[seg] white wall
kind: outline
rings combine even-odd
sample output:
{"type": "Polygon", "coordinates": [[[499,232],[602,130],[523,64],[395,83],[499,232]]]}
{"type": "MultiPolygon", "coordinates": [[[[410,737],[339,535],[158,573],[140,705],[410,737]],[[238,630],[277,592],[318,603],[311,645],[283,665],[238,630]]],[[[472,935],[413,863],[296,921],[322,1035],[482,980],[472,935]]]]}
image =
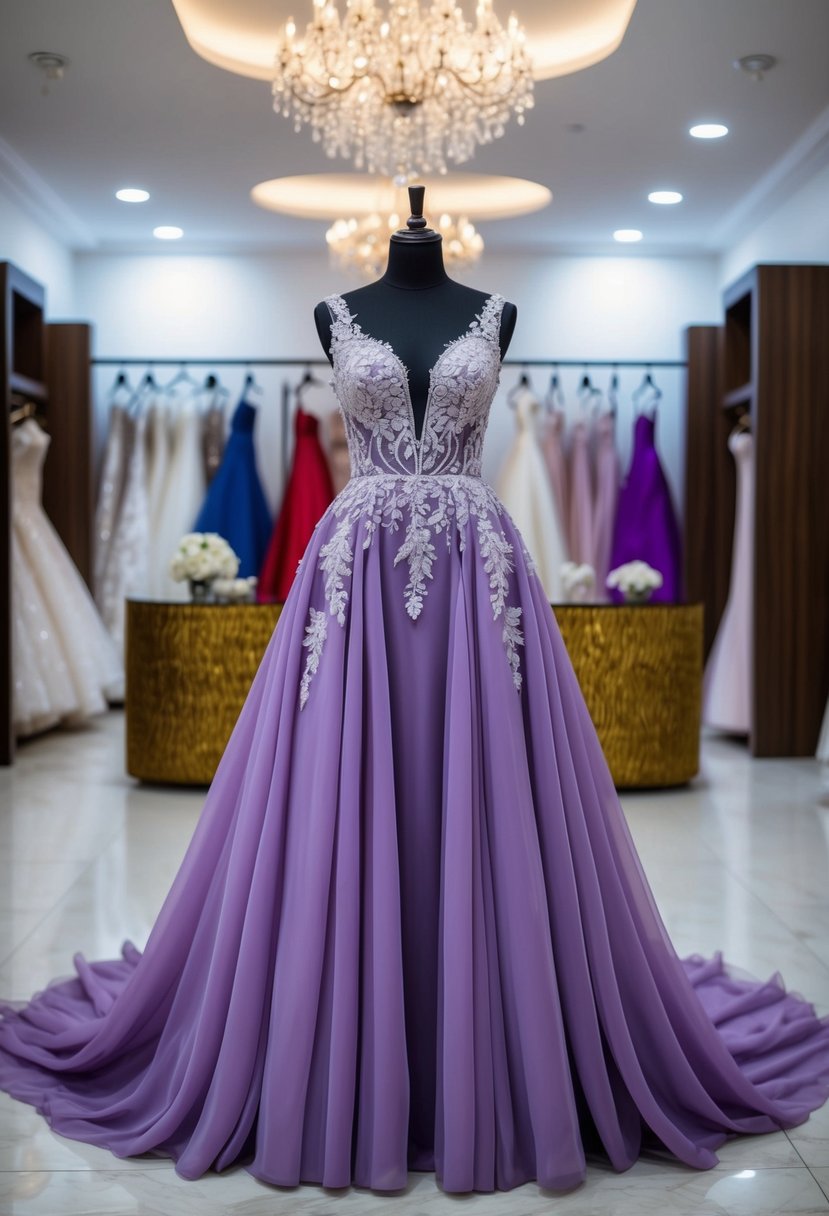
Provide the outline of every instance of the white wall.
{"type": "Polygon", "coordinates": [[[734,243],[721,257],[718,275],[720,284],[725,287],[757,263],[829,263],[829,164],[820,170],[761,223],[734,243]]]}
{"type": "MultiPolygon", "coordinates": [[[[314,305],[334,288],[350,289],[329,266],[324,252],[233,256],[127,256],[85,253],[76,257],[76,312],[95,323],[95,349],[99,356],[174,357],[318,357],[320,353],[312,316],[314,305]]],[[[497,290],[518,305],[520,317],[509,358],[682,359],[682,331],[687,324],[717,321],[720,309],[715,258],[575,257],[521,255],[488,255],[464,280],[484,290],[497,290]]],[[[660,413],[659,439],[669,474],[681,503],[683,376],[669,371],[656,376],[665,394],[660,413]]],[[[263,475],[272,503],[278,498],[279,442],[278,403],[281,374],[262,372],[260,378],[267,391],[257,436],[263,475]]],[[[485,451],[485,475],[493,478],[512,432],[512,419],[501,398],[494,409],[485,451]]],[[[633,413],[628,398],[642,373],[624,374],[620,432],[624,454],[633,413]]],[[[104,396],[115,372],[101,369],[96,378],[99,399],[104,396]]],[[[502,393],[513,383],[519,369],[504,369],[502,393]]],[[[561,375],[571,396],[581,372],[561,375]]],[[[223,375],[235,393],[244,371],[223,375]]],[[[547,374],[536,374],[534,384],[543,394],[549,378],[547,374]]],[[[607,371],[594,376],[599,385],[607,383],[607,371]]]]}
{"type": "Polygon", "coordinates": [[[46,307],[48,320],[74,319],[74,265],[72,252],[48,233],[27,215],[20,205],[0,191],[0,261],[11,261],[46,288],[46,307]]]}

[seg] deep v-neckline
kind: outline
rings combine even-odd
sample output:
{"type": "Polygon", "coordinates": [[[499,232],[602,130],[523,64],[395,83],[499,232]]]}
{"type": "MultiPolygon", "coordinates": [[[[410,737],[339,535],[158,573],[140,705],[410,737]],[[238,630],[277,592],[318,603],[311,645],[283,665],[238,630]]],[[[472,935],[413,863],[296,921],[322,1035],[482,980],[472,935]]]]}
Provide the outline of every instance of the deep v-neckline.
{"type": "Polygon", "coordinates": [[[347,324],[355,337],[360,337],[376,344],[383,348],[390,354],[397,365],[404,390],[408,409],[412,441],[415,454],[416,465],[420,470],[423,443],[426,433],[430,407],[433,395],[434,376],[443,359],[453,347],[471,336],[480,336],[486,340],[489,336],[483,332],[482,324],[486,311],[494,301],[501,297],[497,293],[491,293],[486,298],[479,312],[473,316],[463,332],[446,344],[429,370],[429,379],[421,433],[418,438],[410,386],[409,369],[390,343],[365,332],[355,319],[358,314],[353,314],[343,296],[337,293],[334,298],[339,302],[348,318],[347,324]]]}

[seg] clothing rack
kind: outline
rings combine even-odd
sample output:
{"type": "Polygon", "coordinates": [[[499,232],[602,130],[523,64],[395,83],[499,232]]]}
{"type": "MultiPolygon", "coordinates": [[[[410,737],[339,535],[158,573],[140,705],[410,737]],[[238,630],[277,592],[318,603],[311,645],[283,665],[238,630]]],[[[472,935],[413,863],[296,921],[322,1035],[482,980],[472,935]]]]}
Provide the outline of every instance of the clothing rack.
{"type": "MultiPolygon", "coordinates": [[[[137,366],[145,367],[190,365],[232,367],[284,367],[331,366],[327,359],[317,356],[310,358],[182,358],[137,358],[133,357],[123,358],[104,357],[91,359],[92,365],[116,367],[137,366]]],[[[634,359],[597,359],[513,358],[503,360],[502,367],[584,368],[635,369],[683,369],[687,367],[687,360],[634,359]]]]}
{"type": "MultiPolygon", "coordinates": [[[[330,367],[330,361],[320,356],[305,358],[277,357],[251,358],[175,358],[166,356],[161,358],[111,357],[96,357],[91,360],[92,366],[120,368],[131,366],[145,368],[183,366],[266,368],[330,367]]],[[[503,360],[501,366],[525,371],[531,368],[543,368],[553,370],[564,368],[596,369],[605,368],[615,372],[621,369],[640,369],[648,373],[653,369],[686,369],[687,360],[643,359],[639,360],[619,359],[615,360],[601,359],[512,358],[503,360]]],[[[280,431],[282,459],[282,479],[284,484],[288,474],[288,456],[291,402],[291,386],[283,382],[280,401],[281,417],[280,431]]]]}

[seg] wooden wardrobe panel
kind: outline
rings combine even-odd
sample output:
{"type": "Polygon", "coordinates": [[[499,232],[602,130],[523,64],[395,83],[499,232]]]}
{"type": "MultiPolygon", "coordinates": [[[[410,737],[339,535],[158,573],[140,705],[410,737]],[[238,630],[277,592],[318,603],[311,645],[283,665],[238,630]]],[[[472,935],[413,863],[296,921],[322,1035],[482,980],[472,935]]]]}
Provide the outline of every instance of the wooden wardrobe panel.
{"type": "Polygon", "coordinates": [[[722,326],[693,326],[686,329],[687,379],[686,397],[684,541],[686,594],[689,602],[702,602],[704,606],[704,655],[709,654],[726,602],[729,588],[735,505],[735,467],[727,446],[730,424],[722,408],[724,336],[722,326]]]}
{"type": "Polygon", "coordinates": [[[51,441],[44,472],[43,502],[45,508],[84,579],[91,587],[93,554],[93,444],[90,378],[91,326],[81,323],[58,323],[47,326],[47,378],[49,389],[49,428],[51,441]]]}
{"type": "Polygon", "coordinates": [[[11,596],[11,539],[12,449],[9,416],[12,407],[24,401],[37,403],[41,415],[45,411],[48,393],[44,381],[44,327],[45,289],[11,262],[0,262],[0,396],[5,414],[0,423],[0,765],[8,765],[14,760],[15,744],[12,726],[13,672],[11,596]]]}
{"type": "Polygon", "coordinates": [[[754,630],[753,751],[757,755],[814,755],[829,684],[829,266],[759,266],[757,270],[753,363],[756,490],[754,630]]]}

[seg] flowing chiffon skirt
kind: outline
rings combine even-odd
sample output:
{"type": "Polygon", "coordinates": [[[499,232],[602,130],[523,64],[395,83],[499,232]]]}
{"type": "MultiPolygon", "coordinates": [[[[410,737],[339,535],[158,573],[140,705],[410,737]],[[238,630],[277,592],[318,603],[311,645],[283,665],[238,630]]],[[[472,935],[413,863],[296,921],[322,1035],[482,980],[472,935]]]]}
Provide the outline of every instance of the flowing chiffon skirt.
{"type": "Polygon", "coordinates": [[[601,1150],[618,1171],[633,1164],[645,1141],[658,1142],[688,1166],[712,1167],[717,1146],[733,1132],[765,1132],[801,1123],[829,1092],[829,1024],[779,982],[736,981],[718,959],[678,961],[658,915],[556,623],[508,516],[499,520],[516,553],[513,594],[523,611],[522,690],[517,693],[492,608],[489,574],[471,521],[433,566],[426,608],[414,622],[402,608],[406,563],[393,564],[399,539],[385,527],[363,548],[354,525],[352,587],[345,625],[331,628],[307,704],[299,710],[305,621],[322,594],[319,554],[337,524],[330,510],[318,525],[206,802],[194,838],[142,955],[128,943],[120,960],[93,964],[76,957],[77,977],[54,985],[0,1022],[0,1086],[41,1110],[56,1132],[127,1154],[168,1154],[186,1179],[240,1162],[266,1183],[402,1188],[409,1169],[435,1169],[446,1191],[507,1189],[534,1178],[549,1189],[569,1188],[585,1177],[585,1152],[601,1150]]]}

